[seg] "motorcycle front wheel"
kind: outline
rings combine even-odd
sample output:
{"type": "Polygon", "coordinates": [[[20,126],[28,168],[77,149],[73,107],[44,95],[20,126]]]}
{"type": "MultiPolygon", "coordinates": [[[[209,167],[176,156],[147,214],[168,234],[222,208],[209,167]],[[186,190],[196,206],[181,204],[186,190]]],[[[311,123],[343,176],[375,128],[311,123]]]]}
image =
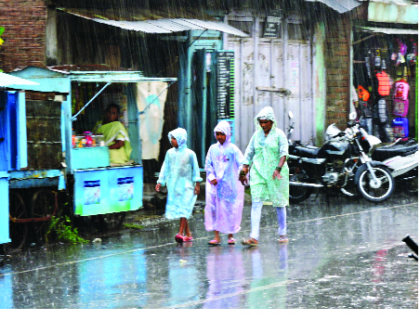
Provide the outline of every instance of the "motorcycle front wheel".
{"type": "Polygon", "coordinates": [[[364,170],[361,174],[357,183],[357,187],[361,195],[367,200],[371,202],[377,203],[382,202],[389,198],[392,194],[394,190],[395,186],[395,181],[389,170],[383,167],[379,166],[374,166],[372,168],[376,178],[379,180],[379,183],[375,183],[368,169],[364,170]]]}
{"type": "MultiPolygon", "coordinates": [[[[309,197],[312,193],[313,189],[312,187],[302,187],[289,185],[289,203],[291,204],[295,204],[303,201],[309,198],[309,197]]],[[[304,182],[306,177],[307,177],[305,172],[304,170],[300,170],[298,174],[296,174],[297,167],[293,166],[289,166],[289,182],[304,182]]]]}

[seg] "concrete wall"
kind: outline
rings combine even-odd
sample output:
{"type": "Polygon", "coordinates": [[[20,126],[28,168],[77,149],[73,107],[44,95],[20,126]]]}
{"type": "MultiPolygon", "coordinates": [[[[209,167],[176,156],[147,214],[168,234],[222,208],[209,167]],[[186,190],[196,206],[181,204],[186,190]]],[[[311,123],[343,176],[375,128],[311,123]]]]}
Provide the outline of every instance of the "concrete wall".
{"type": "Polygon", "coordinates": [[[45,32],[47,16],[47,8],[42,0],[0,0],[0,25],[5,28],[2,38],[5,42],[0,48],[0,68],[6,72],[13,70],[19,67],[30,66],[45,66],[45,32]]]}

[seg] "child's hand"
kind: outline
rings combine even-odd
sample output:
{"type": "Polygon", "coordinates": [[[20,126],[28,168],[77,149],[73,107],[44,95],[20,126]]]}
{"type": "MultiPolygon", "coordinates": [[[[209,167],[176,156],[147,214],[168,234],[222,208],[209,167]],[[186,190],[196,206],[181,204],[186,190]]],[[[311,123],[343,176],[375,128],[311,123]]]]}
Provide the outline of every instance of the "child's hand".
{"type": "Polygon", "coordinates": [[[158,193],[160,190],[161,184],[160,183],[155,186],[155,189],[158,193]]]}
{"type": "Polygon", "coordinates": [[[239,179],[239,181],[243,184],[241,185],[245,186],[247,182],[247,180],[246,176],[241,176],[239,179]]]}
{"type": "Polygon", "coordinates": [[[200,184],[198,181],[195,186],[194,193],[196,195],[198,195],[200,192],[200,184]]]}
{"type": "Polygon", "coordinates": [[[218,182],[217,179],[215,179],[209,182],[213,185],[217,185],[218,182]]]}

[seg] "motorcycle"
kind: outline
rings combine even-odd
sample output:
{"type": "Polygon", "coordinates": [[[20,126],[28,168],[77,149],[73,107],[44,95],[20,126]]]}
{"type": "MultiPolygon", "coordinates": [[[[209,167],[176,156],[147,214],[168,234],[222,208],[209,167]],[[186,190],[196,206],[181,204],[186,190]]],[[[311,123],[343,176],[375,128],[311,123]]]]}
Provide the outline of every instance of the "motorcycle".
{"type": "Polygon", "coordinates": [[[354,113],[350,114],[350,121],[344,133],[333,124],[328,127],[326,133],[326,141],[321,148],[313,146],[304,146],[298,141],[292,141],[293,124],[290,124],[293,114],[289,112],[289,126],[288,130],[289,152],[288,166],[290,175],[289,182],[289,203],[297,203],[305,200],[311,195],[314,188],[340,189],[350,195],[355,195],[359,192],[366,200],[373,202],[382,202],[390,197],[395,187],[395,181],[388,166],[381,162],[372,160],[366,153],[366,147],[371,148],[375,143],[375,139],[368,135],[366,131],[353,120],[357,117],[354,113]],[[357,188],[357,192],[352,192],[355,186],[357,188]]]}
{"type": "Polygon", "coordinates": [[[370,151],[371,158],[376,161],[379,161],[386,165],[391,169],[391,173],[394,178],[398,182],[398,186],[403,187],[405,192],[417,195],[418,191],[418,143],[413,139],[406,141],[402,141],[399,139],[393,143],[379,146],[374,146],[370,151]]]}
{"type": "MultiPolygon", "coordinates": [[[[382,144],[378,138],[372,135],[365,135],[366,141],[361,142],[362,147],[365,152],[367,152],[371,159],[375,161],[381,162],[388,167],[392,175],[397,183],[397,187],[402,187],[405,193],[417,195],[418,191],[418,143],[413,139],[402,140],[401,137],[392,143],[382,144]]],[[[359,192],[353,188],[356,186],[347,184],[346,187],[342,187],[341,190],[344,194],[350,197],[357,197],[359,192]]],[[[355,176],[350,176],[349,183],[354,182],[355,176]]],[[[356,127],[352,127],[353,131],[358,129],[356,127]]]]}

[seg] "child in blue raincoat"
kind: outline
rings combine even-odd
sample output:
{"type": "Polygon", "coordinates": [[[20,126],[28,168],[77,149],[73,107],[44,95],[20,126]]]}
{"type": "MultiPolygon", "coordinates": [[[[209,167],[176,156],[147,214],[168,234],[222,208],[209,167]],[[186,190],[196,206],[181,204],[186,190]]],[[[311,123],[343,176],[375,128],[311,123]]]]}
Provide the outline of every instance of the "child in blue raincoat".
{"type": "Polygon", "coordinates": [[[182,128],[178,128],[168,133],[169,140],[173,147],[167,151],[155,189],[159,192],[161,187],[167,185],[167,200],[165,213],[165,217],[169,219],[180,219],[180,228],[178,233],[175,237],[176,242],[180,243],[185,242],[191,242],[193,238],[189,229],[188,222],[188,218],[190,217],[198,195],[200,191],[200,183],[202,179],[200,176],[199,168],[196,155],[193,151],[187,148],[187,131],[182,128]]]}

